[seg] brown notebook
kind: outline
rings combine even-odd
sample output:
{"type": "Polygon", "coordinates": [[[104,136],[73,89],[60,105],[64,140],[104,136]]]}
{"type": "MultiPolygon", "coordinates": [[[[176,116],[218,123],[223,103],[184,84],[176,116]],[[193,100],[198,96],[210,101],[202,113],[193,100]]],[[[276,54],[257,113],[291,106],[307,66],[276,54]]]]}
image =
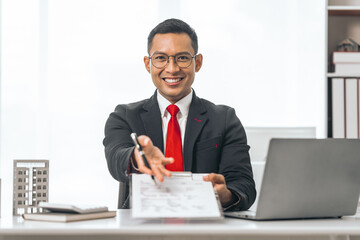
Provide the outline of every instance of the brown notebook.
{"type": "Polygon", "coordinates": [[[116,217],[116,211],[104,211],[106,212],[87,213],[83,214],[75,213],[60,213],[56,212],[34,213],[27,213],[23,214],[23,218],[26,220],[50,221],[55,222],[68,222],[86,220],[87,220],[116,217]]]}

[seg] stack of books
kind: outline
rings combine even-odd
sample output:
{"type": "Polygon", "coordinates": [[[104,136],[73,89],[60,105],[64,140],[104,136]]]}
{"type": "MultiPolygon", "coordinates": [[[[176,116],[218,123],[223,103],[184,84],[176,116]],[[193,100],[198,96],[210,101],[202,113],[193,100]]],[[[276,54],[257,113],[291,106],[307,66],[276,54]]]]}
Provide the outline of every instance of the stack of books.
{"type": "Polygon", "coordinates": [[[333,51],[333,61],[335,68],[335,77],[333,77],[331,81],[332,91],[331,95],[332,103],[332,129],[334,138],[360,138],[360,65],[360,52],[355,52],[333,51]]]}
{"type": "Polygon", "coordinates": [[[336,77],[331,79],[332,91],[331,95],[332,101],[332,122],[333,138],[360,138],[360,77],[350,77],[340,78],[336,77]]]}
{"type": "Polygon", "coordinates": [[[96,219],[116,217],[116,211],[109,211],[107,207],[101,206],[78,205],[62,204],[44,202],[40,202],[38,206],[44,210],[40,213],[26,213],[22,215],[25,220],[52,221],[57,222],[70,222],[75,221],[96,219]]]}
{"type": "Polygon", "coordinates": [[[360,52],[344,52],[336,51],[334,52],[333,53],[333,63],[335,66],[335,73],[338,75],[342,75],[347,76],[351,75],[356,76],[360,76],[360,52]]]}

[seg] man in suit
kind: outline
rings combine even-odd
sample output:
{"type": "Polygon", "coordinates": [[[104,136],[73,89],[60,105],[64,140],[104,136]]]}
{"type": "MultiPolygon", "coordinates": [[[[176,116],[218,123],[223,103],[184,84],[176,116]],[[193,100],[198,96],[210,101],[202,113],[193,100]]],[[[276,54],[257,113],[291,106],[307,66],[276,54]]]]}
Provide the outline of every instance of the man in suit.
{"type": "Polygon", "coordinates": [[[114,112],[110,114],[105,127],[105,138],[103,142],[109,170],[112,176],[118,181],[128,183],[129,173],[138,172],[154,175],[157,181],[163,181],[164,176],[171,177],[171,171],[190,171],[194,173],[209,173],[203,180],[211,182],[219,194],[219,198],[224,210],[244,210],[249,208],[254,202],[256,195],[245,130],[236,115],[234,109],[223,105],[216,105],[204,99],[198,98],[191,87],[195,78],[195,73],[199,71],[202,65],[203,56],[197,53],[198,49],[197,34],[187,23],[177,19],[169,19],[156,26],[150,33],[148,39],[148,56],[144,57],[145,67],[150,74],[153,82],[157,89],[151,98],[134,103],[118,105],[114,112]],[[146,167],[139,153],[134,147],[130,137],[131,132],[135,132],[139,135],[139,140],[151,168],[146,167]]]}

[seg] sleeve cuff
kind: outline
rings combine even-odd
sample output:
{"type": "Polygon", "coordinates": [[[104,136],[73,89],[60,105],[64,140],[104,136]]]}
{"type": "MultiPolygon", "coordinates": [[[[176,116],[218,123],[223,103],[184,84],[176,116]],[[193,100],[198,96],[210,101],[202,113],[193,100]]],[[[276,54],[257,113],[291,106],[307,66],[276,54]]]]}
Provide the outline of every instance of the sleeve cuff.
{"type": "Polygon", "coordinates": [[[136,167],[134,161],[135,161],[133,157],[133,153],[130,157],[128,165],[128,168],[126,174],[127,176],[133,173],[140,173],[139,169],[136,167]]]}
{"type": "Polygon", "coordinates": [[[236,206],[240,203],[241,199],[241,197],[237,192],[233,191],[230,190],[234,196],[235,199],[228,205],[224,207],[223,208],[224,211],[226,211],[236,206]]]}

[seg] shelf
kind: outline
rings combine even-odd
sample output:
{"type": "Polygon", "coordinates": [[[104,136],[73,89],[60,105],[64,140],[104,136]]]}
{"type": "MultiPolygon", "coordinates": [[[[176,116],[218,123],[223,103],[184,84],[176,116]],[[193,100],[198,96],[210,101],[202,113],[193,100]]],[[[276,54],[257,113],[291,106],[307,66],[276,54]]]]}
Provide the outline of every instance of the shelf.
{"type": "Polygon", "coordinates": [[[345,74],[331,73],[327,73],[326,76],[330,78],[360,78],[360,73],[359,75],[349,74],[345,74]]]}
{"type": "MultiPolygon", "coordinates": [[[[326,50],[327,72],[325,72],[325,83],[326,89],[325,91],[327,103],[326,110],[326,119],[327,137],[331,138],[335,136],[339,136],[339,132],[343,131],[346,137],[348,133],[347,128],[343,129],[341,121],[344,121],[344,125],[349,114],[348,113],[351,112],[350,116],[358,116],[359,112],[348,109],[348,112],[345,111],[345,107],[349,107],[348,103],[352,102],[352,105],[358,104],[358,100],[352,96],[347,99],[346,86],[353,89],[354,85],[350,85],[360,80],[360,71],[356,71],[352,69],[352,73],[348,73],[344,70],[338,69],[338,72],[334,72],[335,68],[334,68],[332,55],[334,51],[337,51],[337,45],[347,38],[350,38],[357,42],[360,42],[360,0],[326,0],[327,4],[325,17],[326,21],[326,40],[325,44],[326,50]],[[355,81],[346,81],[351,79],[358,79],[355,81]],[[336,81],[333,79],[341,79],[341,81],[336,81]],[[337,82],[336,85],[332,83],[337,82]],[[349,83],[349,85],[344,83],[349,83]]],[[[359,128],[353,121],[351,126],[356,126],[357,129],[356,134],[358,134],[359,128]]]]}
{"type": "Polygon", "coordinates": [[[328,15],[331,16],[360,16],[360,6],[329,6],[327,7],[328,11],[328,15]]]}

